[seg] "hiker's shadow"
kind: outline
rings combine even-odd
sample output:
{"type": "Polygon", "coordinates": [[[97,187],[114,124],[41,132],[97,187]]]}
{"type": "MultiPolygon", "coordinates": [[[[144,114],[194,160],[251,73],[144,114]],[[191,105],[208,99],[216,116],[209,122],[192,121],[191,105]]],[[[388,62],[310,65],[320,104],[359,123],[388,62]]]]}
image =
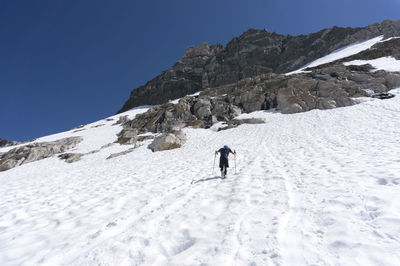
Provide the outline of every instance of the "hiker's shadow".
{"type": "Polygon", "coordinates": [[[217,179],[223,179],[219,176],[213,176],[215,177],[211,177],[207,178],[198,180],[193,182],[193,184],[195,184],[201,182],[209,181],[217,179]]]}

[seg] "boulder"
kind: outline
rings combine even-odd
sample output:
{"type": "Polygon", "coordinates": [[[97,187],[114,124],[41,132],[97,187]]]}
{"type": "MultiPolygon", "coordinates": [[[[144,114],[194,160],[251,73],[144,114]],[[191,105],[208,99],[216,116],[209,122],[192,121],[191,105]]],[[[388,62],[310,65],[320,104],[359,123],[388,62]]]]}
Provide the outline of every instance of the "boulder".
{"type": "Polygon", "coordinates": [[[119,116],[119,118],[115,124],[123,124],[129,121],[128,116],[129,115],[125,115],[123,116],[119,116]]]}
{"type": "Polygon", "coordinates": [[[194,113],[197,118],[201,120],[203,120],[210,117],[212,113],[211,112],[211,103],[209,99],[205,97],[201,97],[194,105],[194,113]]]}
{"type": "Polygon", "coordinates": [[[154,139],[152,143],[148,146],[153,152],[160,151],[168,150],[178,148],[180,148],[186,141],[185,135],[181,132],[176,132],[172,133],[166,133],[162,134],[154,139]]]}
{"type": "Polygon", "coordinates": [[[400,74],[390,73],[385,73],[386,86],[390,89],[398,87],[400,87],[400,74]]]}
{"type": "Polygon", "coordinates": [[[240,102],[243,107],[244,112],[251,112],[256,111],[261,109],[263,104],[265,100],[265,97],[264,92],[262,86],[256,86],[252,88],[251,87],[243,91],[240,96],[240,102]]]}
{"type": "Polygon", "coordinates": [[[80,160],[82,156],[86,155],[85,154],[77,153],[63,153],[65,154],[61,154],[57,157],[63,160],[65,160],[65,162],[70,163],[76,162],[80,160]]]}
{"type": "Polygon", "coordinates": [[[276,109],[281,110],[282,113],[287,114],[302,112],[307,111],[303,108],[305,107],[303,102],[301,98],[296,95],[296,89],[290,88],[282,88],[278,93],[277,97],[277,101],[278,105],[276,109]]]}
{"type": "Polygon", "coordinates": [[[389,99],[395,97],[395,95],[390,93],[377,93],[371,96],[374,98],[383,99],[389,99]]]}

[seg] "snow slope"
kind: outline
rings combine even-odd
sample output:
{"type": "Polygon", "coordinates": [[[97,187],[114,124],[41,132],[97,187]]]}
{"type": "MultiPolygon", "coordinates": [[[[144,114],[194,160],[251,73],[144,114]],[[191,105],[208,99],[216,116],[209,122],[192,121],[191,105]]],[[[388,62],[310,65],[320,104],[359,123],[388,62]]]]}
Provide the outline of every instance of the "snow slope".
{"type": "Polygon", "coordinates": [[[377,43],[387,41],[394,38],[390,38],[386,40],[381,40],[385,37],[382,35],[360,43],[355,43],[337,50],[304,66],[300,69],[288,73],[285,75],[289,75],[298,73],[307,72],[303,69],[314,67],[332,62],[353,55],[357,54],[361,52],[370,48],[377,43]]]}
{"type": "MultiPolygon", "coordinates": [[[[400,265],[400,141],[398,135],[400,122],[400,89],[390,91],[398,96],[387,100],[367,99],[356,106],[288,115],[272,112],[257,112],[241,116],[265,118],[265,124],[239,126],[234,129],[217,132],[210,129],[186,129],[188,141],[181,149],[152,153],[145,145],[126,155],[106,160],[111,153],[126,150],[131,147],[117,144],[83,157],[81,161],[69,164],[54,157],[31,163],[0,173],[0,265],[400,265]],[[227,180],[220,180],[216,166],[212,174],[214,151],[226,143],[237,151],[235,175],[235,160],[231,157],[227,180]]],[[[85,139],[76,150],[80,152],[96,149],[116,139],[120,126],[114,125],[117,115],[112,122],[104,120],[85,126],[83,132],[73,130],[40,139],[46,140],[81,134],[85,139]]],[[[144,110],[132,110],[130,116],[144,110]]]]}
{"type": "Polygon", "coordinates": [[[393,57],[381,57],[383,58],[379,58],[371,60],[354,60],[349,62],[345,62],[344,65],[359,65],[370,64],[374,69],[375,67],[375,71],[380,70],[384,70],[390,72],[400,72],[400,60],[397,60],[393,57]]]}
{"type": "MultiPolygon", "coordinates": [[[[116,123],[121,116],[126,116],[130,119],[133,119],[136,115],[147,111],[150,106],[140,106],[142,107],[137,107],[123,113],[118,114],[102,120],[92,123],[74,128],[68,131],[42,137],[35,140],[30,143],[47,142],[58,140],[63,138],[79,136],[83,137],[83,141],[77,145],[76,149],[70,150],[76,153],[85,153],[93,151],[99,149],[104,145],[111,143],[117,140],[117,134],[122,130],[122,126],[116,123]]],[[[16,147],[22,146],[28,144],[23,142],[23,144],[1,148],[0,147],[0,152],[6,152],[16,147]]]]}

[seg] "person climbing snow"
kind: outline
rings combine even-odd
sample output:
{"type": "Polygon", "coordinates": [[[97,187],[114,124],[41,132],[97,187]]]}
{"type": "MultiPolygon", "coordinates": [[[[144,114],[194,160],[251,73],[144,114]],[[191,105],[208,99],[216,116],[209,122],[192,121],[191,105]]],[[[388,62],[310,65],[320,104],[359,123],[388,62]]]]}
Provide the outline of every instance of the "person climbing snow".
{"type": "Polygon", "coordinates": [[[230,153],[236,155],[236,151],[232,152],[232,151],[226,144],[225,146],[217,151],[215,151],[215,155],[218,155],[216,154],[220,153],[220,161],[219,166],[221,170],[221,175],[224,179],[227,173],[227,169],[229,166],[229,164],[228,157],[230,153]]]}

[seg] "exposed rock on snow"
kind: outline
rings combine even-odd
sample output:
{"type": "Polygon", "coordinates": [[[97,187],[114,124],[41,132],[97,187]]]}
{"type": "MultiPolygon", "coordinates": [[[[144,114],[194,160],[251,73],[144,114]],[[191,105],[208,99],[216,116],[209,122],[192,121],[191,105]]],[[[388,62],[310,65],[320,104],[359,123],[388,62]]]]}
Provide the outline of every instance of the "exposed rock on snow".
{"type": "Polygon", "coordinates": [[[70,163],[75,162],[80,160],[82,156],[86,155],[85,154],[79,153],[63,153],[65,154],[61,154],[57,157],[59,158],[66,161],[68,163],[70,163]]]}
{"type": "Polygon", "coordinates": [[[55,154],[59,153],[64,152],[75,147],[83,139],[80,137],[70,137],[51,142],[32,143],[24,146],[15,148],[1,155],[0,156],[0,171],[4,171],[23,164],[47,158],[55,154]]]}
{"type": "Polygon", "coordinates": [[[120,116],[116,123],[114,124],[121,124],[126,122],[130,119],[128,119],[128,115],[123,115],[125,116],[120,116]]]}
{"type": "Polygon", "coordinates": [[[120,156],[125,155],[133,151],[136,147],[132,147],[134,148],[130,148],[127,150],[122,152],[116,153],[111,154],[110,156],[105,159],[110,159],[120,156]]]}
{"type": "MultiPolygon", "coordinates": [[[[132,120],[127,120],[123,125],[123,129],[118,136],[118,142],[122,144],[134,144],[138,141],[137,136],[146,132],[159,133],[167,133],[180,130],[185,127],[208,128],[218,122],[229,122],[242,113],[247,113],[260,110],[267,110],[275,108],[286,114],[303,112],[315,109],[329,109],[356,104],[352,98],[370,96],[376,93],[386,92],[400,82],[400,75],[395,73],[389,73],[382,71],[373,72],[367,71],[355,71],[351,67],[347,67],[342,64],[337,64],[315,69],[309,73],[302,73],[288,76],[269,73],[250,78],[242,79],[237,83],[206,89],[198,95],[184,97],[178,100],[176,104],[170,102],[149,108],[147,112],[138,115],[132,120]]],[[[239,125],[234,123],[228,123],[224,129],[228,129],[239,125]]]]}
{"type": "Polygon", "coordinates": [[[372,95],[373,98],[384,99],[389,99],[394,97],[396,95],[389,93],[379,93],[372,95]]]}
{"type": "Polygon", "coordinates": [[[248,118],[246,119],[234,119],[228,122],[223,124],[222,126],[218,127],[217,131],[225,130],[237,127],[238,126],[244,124],[261,124],[266,122],[262,119],[258,118],[248,118]]]}
{"type": "MultiPolygon", "coordinates": [[[[400,177],[398,123],[400,116],[400,97],[385,100],[369,99],[351,107],[289,115],[271,111],[242,114],[237,118],[260,118],[266,120],[265,124],[240,126],[233,130],[226,131],[186,129],[187,142],[181,148],[153,154],[143,146],[123,156],[105,160],[109,155],[131,150],[129,146],[114,145],[82,160],[78,163],[68,164],[49,158],[0,173],[0,265],[153,265],[374,265],[399,266],[400,241],[400,177]],[[232,156],[227,178],[223,180],[211,174],[214,156],[213,151],[226,143],[237,151],[237,157],[232,156]]],[[[71,152],[84,153],[114,141],[118,126],[113,126],[114,121],[103,127],[92,128],[90,124],[82,136],[84,140],[71,152]]],[[[400,89],[389,91],[396,96],[400,95],[400,89]]],[[[70,131],[62,133],[63,137],[75,135],[70,131]]],[[[219,163],[215,160],[215,175],[219,163]]],[[[136,137],[152,136],[140,134],[136,137]]]]}
{"type": "Polygon", "coordinates": [[[4,147],[11,146],[19,144],[19,142],[13,141],[9,141],[5,139],[0,138],[0,147],[4,147]]]}
{"type": "Polygon", "coordinates": [[[169,133],[165,133],[155,138],[151,144],[150,143],[149,147],[153,152],[173,149],[181,147],[186,141],[186,138],[182,131],[178,131],[180,132],[169,133]]]}

